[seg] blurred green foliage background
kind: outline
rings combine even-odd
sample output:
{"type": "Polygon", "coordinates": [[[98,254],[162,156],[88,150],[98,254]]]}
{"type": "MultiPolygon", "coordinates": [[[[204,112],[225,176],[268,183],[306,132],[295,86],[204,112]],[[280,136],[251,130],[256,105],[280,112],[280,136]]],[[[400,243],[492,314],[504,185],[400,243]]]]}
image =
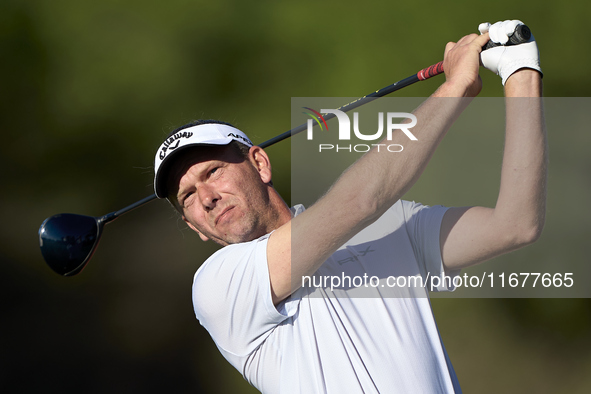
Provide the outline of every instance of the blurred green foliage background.
{"type": "MultiPolygon", "coordinates": [[[[152,164],[154,151],[168,131],[195,118],[215,118],[229,121],[246,131],[254,142],[261,142],[290,128],[290,97],[359,97],[409,75],[440,60],[446,43],[475,31],[480,22],[518,18],[530,25],[540,45],[546,96],[589,97],[591,90],[588,19],[591,7],[586,1],[495,2],[495,6],[471,2],[300,1],[296,2],[219,0],[215,2],[172,0],[166,2],[126,1],[32,1],[0,0],[0,131],[0,173],[2,182],[0,242],[2,308],[1,313],[0,391],[5,392],[165,392],[245,393],[254,391],[221,356],[193,315],[190,295],[193,272],[216,247],[191,234],[166,202],[154,202],[108,225],[92,262],[79,277],[60,278],[43,263],[38,246],[37,230],[44,218],[63,211],[98,216],[121,208],[152,193],[152,164]]],[[[530,392],[588,393],[591,388],[591,304],[588,299],[437,299],[432,301],[441,333],[465,393],[530,392]]],[[[551,256],[559,272],[561,259],[587,260],[591,193],[588,120],[580,130],[550,129],[551,164],[548,224],[540,243],[509,256],[515,260],[551,256]]],[[[463,205],[462,197],[488,186],[458,176],[453,182],[428,182],[439,178],[429,172],[409,197],[430,204],[463,205]]],[[[274,163],[275,185],[289,201],[290,142],[283,142],[268,149],[274,163]]],[[[444,80],[441,76],[397,92],[401,96],[428,96],[444,80]]],[[[503,96],[499,78],[483,70],[484,96],[503,96]]],[[[471,168],[470,156],[461,164],[457,155],[440,154],[436,168],[471,168]]],[[[478,136],[455,148],[477,156],[487,145],[470,145],[478,136]]],[[[474,178],[498,174],[499,162],[474,178]]]]}

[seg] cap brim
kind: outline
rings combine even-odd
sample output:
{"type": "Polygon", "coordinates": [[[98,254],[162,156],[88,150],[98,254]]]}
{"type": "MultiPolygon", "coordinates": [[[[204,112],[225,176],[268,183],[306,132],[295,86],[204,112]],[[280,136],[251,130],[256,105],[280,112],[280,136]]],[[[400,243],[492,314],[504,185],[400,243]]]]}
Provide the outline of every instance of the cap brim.
{"type": "Polygon", "coordinates": [[[252,143],[243,132],[230,125],[214,123],[206,123],[182,129],[175,133],[170,135],[161,145],[156,154],[154,168],[155,166],[154,189],[158,198],[167,198],[168,196],[166,177],[168,176],[171,166],[174,161],[172,158],[179,158],[179,152],[185,151],[189,148],[201,146],[219,146],[228,145],[232,140],[252,147],[252,143]]]}
{"type": "Polygon", "coordinates": [[[207,146],[220,146],[227,145],[234,140],[229,138],[222,140],[208,141],[208,143],[200,143],[188,144],[180,147],[175,150],[174,153],[169,154],[161,163],[155,176],[154,185],[155,183],[155,193],[158,198],[168,198],[169,196],[167,188],[167,182],[166,180],[169,174],[170,170],[174,166],[174,162],[181,157],[180,153],[192,148],[207,146]]]}

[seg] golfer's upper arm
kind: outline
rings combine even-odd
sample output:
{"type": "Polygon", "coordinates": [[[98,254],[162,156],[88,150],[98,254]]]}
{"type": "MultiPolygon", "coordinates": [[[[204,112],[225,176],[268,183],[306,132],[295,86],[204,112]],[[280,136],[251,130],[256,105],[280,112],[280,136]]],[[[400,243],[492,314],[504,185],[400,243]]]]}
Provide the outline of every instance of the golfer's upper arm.
{"type": "Polygon", "coordinates": [[[474,265],[527,245],[535,240],[523,235],[518,224],[495,216],[495,210],[491,208],[479,207],[459,207],[448,209],[444,216],[441,224],[440,243],[442,258],[444,266],[449,269],[458,269],[474,265]]]}
{"type": "Polygon", "coordinates": [[[275,306],[290,295],[292,291],[291,287],[291,220],[273,232],[270,237],[267,244],[267,257],[272,299],[275,306]]]}
{"type": "Polygon", "coordinates": [[[379,217],[373,213],[371,203],[362,203],[353,193],[345,198],[339,193],[329,193],[315,204],[273,232],[270,237],[267,244],[267,257],[273,302],[277,304],[302,286],[302,277],[312,275],[334,252],[338,247],[379,217]]]}

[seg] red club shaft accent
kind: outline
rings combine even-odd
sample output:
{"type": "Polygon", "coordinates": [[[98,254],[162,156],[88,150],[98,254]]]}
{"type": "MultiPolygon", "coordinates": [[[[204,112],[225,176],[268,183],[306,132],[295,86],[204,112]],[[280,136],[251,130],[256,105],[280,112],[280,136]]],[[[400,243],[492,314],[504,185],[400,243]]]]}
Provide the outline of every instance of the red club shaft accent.
{"type": "Polygon", "coordinates": [[[421,81],[425,80],[434,76],[437,75],[441,74],[444,70],[443,69],[443,60],[438,63],[430,66],[424,69],[420,70],[417,74],[418,79],[421,81]]]}

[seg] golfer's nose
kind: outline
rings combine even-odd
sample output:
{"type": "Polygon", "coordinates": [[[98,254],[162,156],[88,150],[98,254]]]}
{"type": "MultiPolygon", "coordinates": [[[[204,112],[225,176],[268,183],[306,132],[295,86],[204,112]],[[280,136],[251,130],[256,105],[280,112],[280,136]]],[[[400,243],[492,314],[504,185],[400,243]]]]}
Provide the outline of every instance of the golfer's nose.
{"type": "Polygon", "coordinates": [[[210,210],[214,208],[217,202],[221,197],[211,186],[207,185],[199,185],[197,189],[198,194],[202,205],[203,205],[206,210],[210,210]]]}

